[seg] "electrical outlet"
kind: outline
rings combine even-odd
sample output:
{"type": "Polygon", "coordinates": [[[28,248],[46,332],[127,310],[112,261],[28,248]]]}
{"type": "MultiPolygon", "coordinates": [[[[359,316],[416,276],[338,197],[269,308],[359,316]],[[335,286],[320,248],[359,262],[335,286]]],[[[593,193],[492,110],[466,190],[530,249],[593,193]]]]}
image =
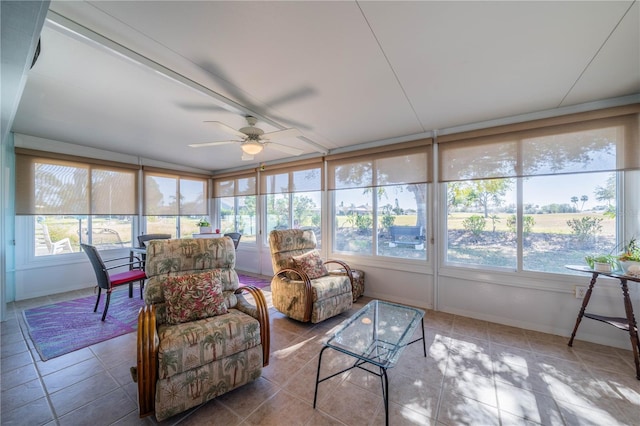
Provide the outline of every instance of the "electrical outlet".
{"type": "Polygon", "coordinates": [[[583,299],[585,296],[587,291],[587,287],[581,286],[575,286],[575,297],[578,299],[583,299]]]}

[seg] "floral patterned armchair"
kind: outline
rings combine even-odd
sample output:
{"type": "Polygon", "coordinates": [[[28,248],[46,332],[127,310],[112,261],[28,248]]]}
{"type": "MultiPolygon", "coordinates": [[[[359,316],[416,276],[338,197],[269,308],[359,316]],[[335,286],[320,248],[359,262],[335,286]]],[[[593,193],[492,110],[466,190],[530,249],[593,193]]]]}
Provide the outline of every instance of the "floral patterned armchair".
{"type": "Polygon", "coordinates": [[[331,260],[323,261],[316,247],[316,237],[313,231],[296,229],[270,231],[269,239],[274,275],[271,282],[272,302],[276,309],[289,317],[299,321],[317,323],[341,313],[351,308],[353,299],[352,290],[353,275],[350,267],[344,262],[337,260],[331,260]],[[346,275],[330,275],[324,265],[330,263],[337,263],[346,271],[346,275]]]}
{"type": "Polygon", "coordinates": [[[144,296],[146,306],[140,311],[138,320],[137,367],[131,370],[138,385],[140,417],[155,414],[157,420],[161,421],[258,378],[269,359],[269,328],[268,307],[260,289],[253,287],[239,287],[238,276],[234,270],[236,253],[232,238],[225,237],[217,239],[186,239],[152,240],[147,247],[146,265],[147,281],[144,296]],[[243,295],[246,290],[253,298],[255,305],[250,304],[243,295]]]}

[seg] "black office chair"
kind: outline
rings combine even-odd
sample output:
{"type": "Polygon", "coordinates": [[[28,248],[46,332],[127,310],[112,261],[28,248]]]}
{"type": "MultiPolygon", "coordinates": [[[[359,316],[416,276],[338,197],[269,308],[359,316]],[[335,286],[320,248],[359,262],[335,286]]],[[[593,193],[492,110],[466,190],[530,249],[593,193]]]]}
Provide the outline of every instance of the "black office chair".
{"type": "Polygon", "coordinates": [[[238,233],[226,233],[222,236],[227,236],[231,238],[233,241],[235,249],[237,250],[242,234],[238,233]]]}
{"type": "Polygon", "coordinates": [[[105,263],[119,260],[130,259],[127,257],[116,258],[107,260],[103,260],[95,246],[80,243],[81,247],[88,257],[96,275],[98,291],[96,303],[94,310],[95,313],[99,304],[102,289],[106,289],[106,302],[102,317],[103,322],[106,317],[113,287],[124,284],[129,284],[129,297],[133,297],[133,282],[140,281],[140,295],[142,299],[143,293],[144,281],[146,277],[144,270],[140,269],[141,261],[128,262],[107,267],[105,263]],[[113,274],[109,274],[108,270],[117,268],[129,265],[130,270],[124,272],[113,274]]]}

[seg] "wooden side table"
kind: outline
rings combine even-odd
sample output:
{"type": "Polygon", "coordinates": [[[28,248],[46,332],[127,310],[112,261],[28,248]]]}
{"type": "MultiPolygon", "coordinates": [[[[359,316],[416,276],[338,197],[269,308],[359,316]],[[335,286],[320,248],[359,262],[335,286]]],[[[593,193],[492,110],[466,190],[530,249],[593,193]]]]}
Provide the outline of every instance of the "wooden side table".
{"type": "Polygon", "coordinates": [[[591,269],[585,266],[575,265],[566,265],[568,269],[593,274],[576,321],[568,346],[572,346],[577,331],[583,317],[603,322],[629,333],[634,357],[634,361],[636,369],[636,378],[640,381],[640,362],[639,357],[640,347],[637,324],[628,290],[627,281],[640,283],[640,277],[630,276],[614,272],[599,272],[591,269]],[[599,275],[615,278],[619,280],[623,296],[626,318],[620,317],[612,317],[594,314],[585,312],[589,302],[595,284],[599,275]]]}

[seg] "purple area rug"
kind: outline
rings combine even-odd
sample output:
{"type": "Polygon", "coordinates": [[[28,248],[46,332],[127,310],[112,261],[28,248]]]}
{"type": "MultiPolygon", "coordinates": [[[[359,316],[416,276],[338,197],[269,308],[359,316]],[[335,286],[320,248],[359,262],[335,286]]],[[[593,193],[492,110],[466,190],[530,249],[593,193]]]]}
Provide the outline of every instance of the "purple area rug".
{"type": "Polygon", "coordinates": [[[271,277],[258,277],[247,275],[238,272],[239,281],[241,286],[254,286],[262,289],[268,286],[270,286],[271,282],[271,277]]]}
{"type": "Polygon", "coordinates": [[[95,314],[93,310],[96,299],[95,295],[30,309],[24,310],[23,315],[28,331],[41,358],[43,361],[137,330],[138,309],[145,304],[140,298],[138,289],[134,287],[134,297],[130,299],[128,295],[128,288],[126,286],[113,291],[106,320],[102,323],[101,318],[106,297],[103,291],[100,304],[95,314]]]}
{"type": "MultiPolygon", "coordinates": [[[[128,299],[128,290],[126,286],[113,291],[108,313],[104,322],[100,321],[106,297],[103,293],[97,312],[93,312],[96,297],[95,295],[30,309],[24,310],[23,315],[29,333],[40,356],[43,361],[125,334],[135,331],[137,327],[138,310],[145,304],[139,297],[138,289],[134,287],[134,295],[133,299],[128,299]]],[[[252,285],[261,288],[269,286],[271,281],[269,277],[256,277],[238,273],[240,286],[252,285]]]]}

